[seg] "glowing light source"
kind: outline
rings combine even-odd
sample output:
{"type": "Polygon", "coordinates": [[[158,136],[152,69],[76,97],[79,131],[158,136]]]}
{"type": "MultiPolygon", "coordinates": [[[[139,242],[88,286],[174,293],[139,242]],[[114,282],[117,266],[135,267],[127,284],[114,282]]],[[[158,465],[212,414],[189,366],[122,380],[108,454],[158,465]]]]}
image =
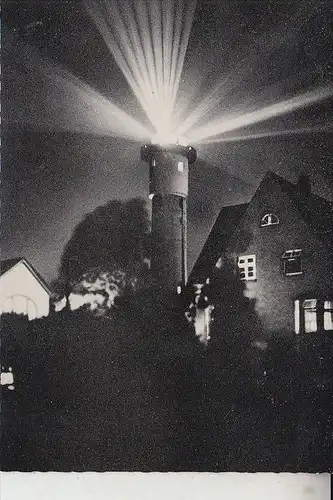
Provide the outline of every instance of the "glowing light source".
{"type": "MultiPolygon", "coordinates": [[[[271,88],[265,89],[264,101],[259,100],[255,105],[238,101],[235,108],[231,108],[233,94],[263,61],[269,61],[278,48],[294,37],[303,27],[305,18],[313,13],[312,1],[303,3],[294,16],[288,19],[270,33],[253,40],[253,47],[241,54],[232,54],[234,63],[229,73],[217,78],[199,99],[190,101],[188,96],[179,96],[179,86],[197,0],[84,0],[86,7],[99,31],[147,117],[148,122],[144,123],[127,113],[118,105],[55,63],[43,60],[37,51],[19,41],[12,33],[7,33],[11,48],[13,60],[19,62],[15,71],[15,86],[18,93],[24,88],[27,95],[20,95],[21,106],[13,106],[8,121],[74,132],[114,136],[142,142],[151,141],[158,145],[220,142],[298,133],[307,133],[331,130],[330,124],[314,128],[307,123],[305,129],[300,122],[296,130],[281,130],[253,133],[249,129],[242,135],[226,136],[231,132],[250,127],[255,124],[313,105],[333,95],[333,84],[284,99],[282,90],[278,103],[273,94],[275,84],[280,90],[282,82],[274,82],[271,88]],[[47,87],[49,105],[42,107],[37,95],[41,78],[47,87]],[[27,74],[29,74],[29,86],[27,86],[27,74]]],[[[195,80],[190,82],[194,97],[200,97],[199,86],[196,93],[195,80]]],[[[284,88],[288,93],[293,85],[284,88]]]]}
{"type": "Polygon", "coordinates": [[[196,0],[138,0],[134,1],[126,0],[86,0],[85,5],[137,99],[158,136],[158,143],[175,143],[173,132],[179,124],[173,122],[175,105],[181,75],[196,4],[196,0]]]}
{"type": "MultiPolygon", "coordinates": [[[[30,97],[21,95],[22,106],[16,106],[11,112],[9,121],[75,132],[115,136],[137,141],[142,143],[151,141],[160,145],[177,144],[183,145],[236,140],[317,131],[309,126],[305,130],[299,122],[298,129],[289,131],[285,130],[252,134],[248,129],[242,136],[226,137],[228,133],[251,126],[314,104],[333,95],[333,85],[302,93],[291,98],[269,101],[251,108],[240,102],[234,111],[226,115],[222,108],[230,109],[229,99],[233,92],[256,66],[257,60],[271,55],[294,31],[294,22],[290,21],[289,28],[283,33],[280,28],[262,43],[255,40],[252,56],[237,58],[229,74],[215,82],[212,89],[207,89],[195,105],[183,96],[179,99],[179,86],[196,4],[196,0],[85,0],[86,7],[114,58],[147,117],[148,122],[144,123],[127,113],[118,105],[101,94],[71,73],[52,62],[43,60],[36,51],[15,39],[9,34],[14,59],[20,62],[15,71],[16,90],[25,89],[30,97]],[[40,79],[47,85],[49,106],[41,107],[37,95],[40,79]],[[26,71],[34,82],[27,92],[26,71]]],[[[304,16],[302,7],[297,24],[298,31],[303,24],[304,16]]],[[[195,90],[195,80],[190,86],[195,90]]],[[[325,125],[322,130],[331,128],[325,125]]]]}
{"type": "MultiPolygon", "coordinates": [[[[224,134],[304,108],[333,95],[333,86],[316,89],[291,98],[263,106],[249,109],[241,105],[231,114],[213,119],[222,101],[227,99],[239,79],[243,79],[252,68],[250,63],[254,57],[236,62],[234,70],[222,80],[193,108],[186,102],[187,117],[182,116],[183,110],[176,106],[177,94],[196,4],[195,0],[85,0],[87,9],[138,100],[155,132],[152,136],[151,143],[159,145],[180,144],[185,146],[189,143],[224,141],[224,134]],[[189,141],[185,140],[184,135],[189,136],[189,141]]],[[[282,33],[276,33],[267,47],[267,56],[279,45],[282,33]]]]}
{"type": "Polygon", "coordinates": [[[153,137],[151,141],[152,144],[167,145],[178,145],[187,146],[188,142],[188,140],[184,137],[178,137],[174,134],[170,133],[165,133],[163,134],[159,133],[154,136],[153,137]]]}

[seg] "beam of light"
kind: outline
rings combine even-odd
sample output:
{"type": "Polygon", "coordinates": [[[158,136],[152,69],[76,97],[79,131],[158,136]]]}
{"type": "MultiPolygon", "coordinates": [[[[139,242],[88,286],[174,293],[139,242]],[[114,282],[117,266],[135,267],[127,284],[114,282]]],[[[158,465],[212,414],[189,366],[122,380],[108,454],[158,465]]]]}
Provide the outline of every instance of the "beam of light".
{"type": "MultiPolygon", "coordinates": [[[[23,106],[16,106],[9,114],[8,121],[12,123],[24,123],[39,127],[41,126],[57,130],[119,137],[141,142],[152,134],[142,124],[70,72],[59,66],[55,63],[42,58],[36,49],[18,44],[15,50],[22,49],[17,54],[19,61],[16,77],[16,83],[23,80],[22,91],[25,97],[21,102],[27,101],[27,90],[32,93],[32,97],[27,104],[27,108],[23,106]],[[35,89],[40,88],[40,80],[43,84],[42,93],[47,89],[47,105],[41,106],[43,95],[39,96],[35,89]]],[[[14,99],[20,100],[20,86],[16,85],[18,95],[14,99]]]]}
{"type": "Polygon", "coordinates": [[[174,122],[177,95],[197,0],[85,0],[85,6],[133,92],[158,136],[164,142],[169,140],[179,124],[174,122]]]}
{"type": "Polygon", "coordinates": [[[295,97],[278,102],[253,111],[243,112],[211,121],[200,127],[191,131],[190,138],[192,142],[198,143],[210,138],[218,136],[222,134],[253,125],[257,123],[263,122],[276,117],[281,116],[306,107],[319,102],[332,96],[333,94],[333,86],[328,86],[313,91],[309,91],[295,97]]]}
{"type": "Polygon", "coordinates": [[[298,8],[291,18],[285,21],[272,31],[264,34],[253,43],[252,47],[246,48],[243,53],[236,57],[230,72],[217,82],[211,90],[207,90],[206,94],[195,107],[192,106],[186,117],[178,127],[176,133],[178,135],[189,135],[189,131],[199,122],[203,123],[214,115],[220,108],[222,103],[226,104],[229,98],[241,84],[253,74],[254,69],[258,70],[258,65],[268,61],[280,48],[287,44],[291,48],[298,39],[298,36],[304,24],[320,7],[317,1],[309,1],[305,0],[298,8]]]}
{"type": "Polygon", "coordinates": [[[220,143],[237,142],[251,140],[255,140],[265,138],[286,136],[293,135],[313,134],[320,133],[331,132],[333,129],[333,124],[329,122],[329,124],[317,127],[307,127],[291,129],[285,129],[269,131],[261,132],[250,134],[231,136],[225,135],[225,136],[208,139],[201,142],[203,144],[211,144],[220,143]]]}

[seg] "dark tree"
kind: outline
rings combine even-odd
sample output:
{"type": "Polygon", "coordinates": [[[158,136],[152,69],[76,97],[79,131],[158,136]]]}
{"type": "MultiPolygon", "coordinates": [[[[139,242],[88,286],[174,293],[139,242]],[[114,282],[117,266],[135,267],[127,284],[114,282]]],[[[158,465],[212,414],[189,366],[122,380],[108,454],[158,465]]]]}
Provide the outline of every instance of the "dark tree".
{"type": "Polygon", "coordinates": [[[84,218],[75,228],[72,236],[66,246],[61,259],[60,276],[75,284],[86,272],[92,269],[99,268],[106,271],[113,270],[115,265],[125,271],[134,271],[147,255],[147,248],[149,223],[144,200],[134,199],[127,202],[111,201],[88,214],[84,218]]]}
{"type": "Polygon", "coordinates": [[[86,215],[82,221],[77,225],[63,252],[58,278],[52,285],[58,296],[67,298],[67,307],[69,311],[69,295],[73,292],[83,294],[87,292],[104,296],[109,292],[110,299],[105,301],[106,310],[113,301],[113,294],[112,290],[121,288],[122,294],[128,295],[132,290],[149,285],[147,260],[149,253],[149,222],[144,200],[138,199],[133,199],[126,202],[115,200],[97,208],[86,215]]]}

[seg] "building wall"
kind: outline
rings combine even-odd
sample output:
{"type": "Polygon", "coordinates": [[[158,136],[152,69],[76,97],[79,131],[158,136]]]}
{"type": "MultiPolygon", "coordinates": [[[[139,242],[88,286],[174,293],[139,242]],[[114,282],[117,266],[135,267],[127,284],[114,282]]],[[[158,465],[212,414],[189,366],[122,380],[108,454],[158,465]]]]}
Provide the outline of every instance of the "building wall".
{"type": "Polygon", "coordinates": [[[257,277],[256,281],[247,281],[244,294],[250,298],[255,298],[255,309],[261,320],[264,327],[268,330],[285,330],[294,331],[294,299],[301,294],[320,290],[324,293],[333,289],[333,260],[328,250],[314,235],[288,197],[276,182],[270,180],[270,184],[262,185],[252,200],[239,226],[230,241],[225,253],[234,260],[236,266],[237,256],[256,254],[256,261],[257,277]],[[303,275],[285,276],[282,258],[283,253],[290,249],[302,249],[303,275]],[[260,228],[261,217],[266,213],[275,213],[279,218],[280,224],[260,228]]]}
{"type": "Polygon", "coordinates": [[[26,266],[20,262],[0,278],[0,313],[11,312],[19,314],[27,314],[30,319],[40,318],[49,314],[49,295],[43,287],[26,266]]]}

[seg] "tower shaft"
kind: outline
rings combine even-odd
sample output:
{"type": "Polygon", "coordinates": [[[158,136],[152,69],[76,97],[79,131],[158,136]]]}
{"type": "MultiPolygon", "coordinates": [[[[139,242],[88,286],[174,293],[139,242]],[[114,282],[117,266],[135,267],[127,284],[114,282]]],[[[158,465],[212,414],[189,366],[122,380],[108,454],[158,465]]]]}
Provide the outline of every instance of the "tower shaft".
{"type": "Polygon", "coordinates": [[[152,200],[152,237],[151,270],[153,279],[158,288],[161,288],[167,292],[179,293],[185,286],[187,279],[187,212],[188,178],[189,165],[195,161],[196,153],[193,147],[175,146],[165,148],[154,145],[141,147],[141,158],[149,164],[149,196],[152,200]]]}
{"type": "Polygon", "coordinates": [[[152,275],[156,283],[169,289],[175,291],[179,285],[185,284],[187,280],[187,260],[186,229],[187,225],[186,216],[186,199],[177,195],[172,194],[160,195],[156,194],[152,201],[152,244],[151,267],[152,275]]]}

